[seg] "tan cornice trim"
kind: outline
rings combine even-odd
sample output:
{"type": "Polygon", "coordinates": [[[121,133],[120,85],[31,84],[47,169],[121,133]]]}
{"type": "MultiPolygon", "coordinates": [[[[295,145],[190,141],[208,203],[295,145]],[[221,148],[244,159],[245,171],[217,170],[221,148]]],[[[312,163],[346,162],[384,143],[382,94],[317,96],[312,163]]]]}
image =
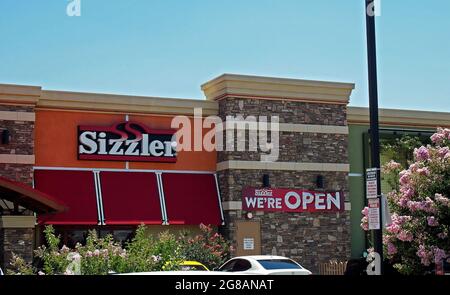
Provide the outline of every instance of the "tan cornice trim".
{"type": "Polygon", "coordinates": [[[219,100],[228,97],[279,100],[292,100],[296,101],[320,103],[341,104],[347,104],[352,90],[354,89],[354,84],[350,83],[346,83],[293,79],[266,77],[228,74],[224,74],[202,85],[201,88],[204,92],[208,100],[219,100]]]}
{"type": "Polygon", "coordinates": [[[34,228],[36,223],[36,219],[35,216],[1,216],[0,219],[0,228],[34,228]]]}
{"type": "Polygon", "coordinates": [[[0,102],[1,104],[5,103],[10,104],[17,104],[21,105],[24,104],[28,105],[32,105],[36,104],[36,103],[39,98],[41,94],[41,87],[37,86],[16,85],[8,84],[0,84],[0,102]]]}
{"type": "Polygon", "coordinates": [[[224,211],[237,210],[242,210],[242,201],[223,201],[222,203],[222,207],[224,211]]]}
{"type": "MultiPolygon", "coordinates": [[[[118,115],[140,116],[145,117],[162,117],[173,118],[175,114],[167,114],[145,113],[139,113],[131,112],[115,111],[117,112],[109,111],[98,111],[82,110],[66,109],[44,108],[37,108],[35,109],[37,112],[42,111],[59,112],[80,113],[105,114],[118,115]]],[[[194,114],[180,114],[190,118],[194,118],[194,114]]],[[[203,118],[210,115],[202,113],[203,118]]]]}
{"type": "Polygon", "coordinates": [[[28,155],[8,154],[0,154],[0,163],[13,164],[31,164],[31,165],[35,164],[35,156],[33,155],[28,155]]]}
{"type": "Polygon", "coordinates": [[[35,113],[33,112],[24,112],[4,111],[0,111],[0,120],[15,121],[35,121],[35,113]]]}
{"type": "Polygon", "coordinates": [[[57,91],[43,91],[37,106],[41,109],[89,110],[90,111],[113,112],[124,113],[128,114],[133,113],[140,114],[144,113],[159,114],[190,115],[194,115],[194,108],[201,108],[204,115],[216,115],[218,112],[218,104],[214,102],[202,100],[185,99],[150,97],[89,93],[57,91]]]}
{"type": "Polygon", "coordinates": [[[233,74],[225,73],[201,85],[202,88],[206,88],[212,85],[219,83],[224,80],[233,81],[242,81],[260,83],[266,83],[284,85],[294,85],[322,87],[335,88],[342,88],[346,89],[350,87],[354,87],[353,83],[334,82],[314,80],[310,80],[290,78],[270,77],[265,76],[233,74]]]}
{"type": "MultiPolygon", "coordinates": [[[[389,109],[379,109],[379,120],[381,125],[386,126],[420,127],[432,128],[441,127],[450,127],[450,113],[438,112],[409,110],[389,109]]],[[[348,107],[347,118],[348,124],[354,124],[369,125],[369,112],[368,108],[360,107],[348,107]]]]}
{"type": "Polygon", "coordinates": [[[349,172],[350,170],[349,164],[341,163],[310,163],[288,162],[270,162],[250,161],[230,160],[217,163],[216,171],[231,170],[265,170],[288,171],[318,171],[323,172],[327,171],[338,172],[349,172]]]}

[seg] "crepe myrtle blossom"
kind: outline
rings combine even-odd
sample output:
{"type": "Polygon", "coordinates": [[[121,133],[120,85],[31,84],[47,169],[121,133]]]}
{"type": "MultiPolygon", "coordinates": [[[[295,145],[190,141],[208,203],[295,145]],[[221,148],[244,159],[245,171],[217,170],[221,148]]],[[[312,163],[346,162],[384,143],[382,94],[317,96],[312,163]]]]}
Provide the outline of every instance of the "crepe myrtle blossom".
{"type": "Polygon", "coordinates": [[[413,195],[414,197],[415,192],[414,188],[411,186],[403,186],[400,188],[401,196],[407,199],[410,199],[413,195]]]}
{"type": "Polygon", "coordinates": [[[445,197],[441,194],[435,194],[435,199],[436,203],[440,204],[444,206],[450,207],[450,199],[445,197]]]}
{"type": "Polygon", "coordinates": [[[429,266],[431,262],[432,256],[432,252],[427,250],[424,244],[419,245],[416,255],[420,258],[421,263],[425,266],[429,266]]]}
{"type": "Polygon", "coordinates": [[[396,170],[401,169],[401,164],[396,162],[392,160],[382,166],[382,169],[383,173],[389,173],[396,170]]]}
{"type": "Polygon", "coordinates": [[[400,230],[397,235],[397,238],[401,241],[407,242],[411,242],[412,241],[414,237],[412,233],[406,230],[400,230]]]}
{"type": "Polygon", "coordinates": [[[420,246],[419,244],[418,250],[416,253],[419,258],[420,258],[421,262],[424,266],[429,266],[432,262],[437,263],[439,263],[443,261],[447,256],[445,250],[438,248],[440,247],[432,246],[428,251],[425,245],[421,244],[420,246]]]}
{"type": "Polygon", "coordinates": [[[399,175],[400,177],[399,181],[400,185],[408,185],[411,180],[411,171],[407,170],[402,170],[399,175]]]}
{"type": "Polygon", "coordinates": [[[426,167],[422,168],[417,169],[417,173],[420,175],[422,175],[426,176],[430,175],[430,172],[428,168],[426,167]]]}
{"type": "Polygon", "coordinates": [[[446,128],[438,128],[436,133],[431,136],[431,140],[434,144],[439,145],[440,145],[446,140],[450,140],[450,129],[446,128]]]}
{"type": "Polygon", "coordinates": [[[411,165],[410,163],[409,170],[409,171],[414,172],[416,172],[417,171],[419,167],[418,163],[412,163],[411,165]]]}
{"type": "Polygon", "coordinates": [[[393,243],[389,242],[387,244],[387,254],[393,256],[391,255],[395,255],[397,252],[397,248],[393,243]]]}
{"type": "Polygon", "coordinates": [[[433,247],[434,261],[435,263],[439,263],[443,261],[447,256],[446,252],[444,250],[437,247],[433,247]]]}
{"type": "MultiPolygon", "coordinates": [[[[439,128],[431,138],[432,144],[414,149],[414,162],[410,163],[408,168],[399,172],[401,168],[392,161],[384,165],[383,173],[389,173],[389,176],[398,181],[392,192],[387,194],[387,199],[392,215],[392,222],[384,228],[383,242],[388,259],[392,262],[394,267],[404,274],[423,274],[436,263],[440,263],[450,252],[450,226],[448,216],[450,208],[450,199],[448,193],[450,189],[450,129],[439,128]]],[[[364,230],[368,230],[367,217],[367,209],[363,208],[361,226],[364,230]]]]}
{"type": "Polygon", "coordinates": [[[414,156],[417,161],[425,161],[429,159],[430,159],[430,153],[428,148],[424,146],[422,146],[419,148],[414,149],[414,156]]]}
{"type": "Polygon", "coordinates": [[[436,217],[432,216],[428,216],[427,219],[427,224],[432,227],[435,227],[439,225],[439,223],[436,217]]]}
{"type": "Polygon", "coordinates": [[[363,214],[363,218],[361,220],[361,225],[360,223],[361,228],[365,231],[368,231],[369,229],[368,220],[368,216],[369,208],[367,206],[360,212],[363,214]]]}
{"type": "Polygon", "coordinates": [[[427,197],[425,200],[426,201],[409,201],[407,202],[407,206],[412,212],[419,211],[423,211],[429,213],[436,213],[437,210],[434,201],[430,199],[432,198],[427,197]]]}
{"type": "Polygon", "coordinates": [[[448,147],[440,147],[442,148],[438,148],[438,153],[439,157],[441,157],[443,159],[448,159],[446,158],[450,157],[450,148],[448,147]]]}

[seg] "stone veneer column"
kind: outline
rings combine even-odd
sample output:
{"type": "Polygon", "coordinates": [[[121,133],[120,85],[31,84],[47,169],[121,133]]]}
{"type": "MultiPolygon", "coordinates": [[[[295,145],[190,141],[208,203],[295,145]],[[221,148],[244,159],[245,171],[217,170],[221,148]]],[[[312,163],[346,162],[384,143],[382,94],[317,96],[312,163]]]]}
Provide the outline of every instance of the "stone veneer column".
{"type": "MultiPolygon", "coordinates": [[[[9,132],[12,140],[7,144],[0,143],[0,176],[29,185],[32,185],[32,180],[33,166],[35,162],[34,147],[34,139],[35,107],[41,93],[41,87],[12,85],[0,84],[0,135],[6,128],[9,132]]],[[[2,216],[0,211],[0,264],[3,268],[7,266],[13,253],[17,254],[24,258],[27,262],[31,262],[34,244],[34,238],[35,216],[18,216],[6,215],[2,216]]]]}
{"type": "Polygon", "coordinates": [[[233,75],[225,74],[203,85],[202,88],[208,100],[217,100],[219,104],[219,113],[221,117],[241,115],[245,116],[279,116],[280,123],[280,155],[278,161],[273,163],[261,163],[259,152],[248,152],[228,151],[218,152],[218,169],[219,184],[225,212],[226,225],[223,230],[227,237],[235,243],[235,221],[245,219],[245,213],[242,209],[241,194],[244,187],[262,187],[263,174],[269,174],[271,188],[316,189],[315,179],[319,174],[324,176],[325,184],[324,190],[340,190],[344,192],[346,205],[345,211],[336,213],[322,213],[254,212],[254,220],[261,220],[261,236],[262,254],[272,254],[290,257],[300,262],[314,273],[318,273],[318,264],[332,259],[345,260],[350,258],[351,243],[350,230],[350,211],[348,180],[349,165],[348,158],[348,130],[346,116],[346,107],[354,84],[233,75]]]}
{"type": "Polygon", "coordinates": [[[31,185],[32,181],[32,169],[35,161],[34,150],[34,137],[35,107],[41,92],[41,87],[10,85],[0,84],[0,133],[6,129],[10,132],[11,138],[10,143],[6,144],[0,144],[0,176],[31,185]]]}
{"type": "Polygon", "coordinates": [[[4,270],[8,267],[13,254],[18,255],[23,258],[27,262],[31,262],[33,258],[34,240],[35,216],[0,216],[0,264],[4,270]]]}

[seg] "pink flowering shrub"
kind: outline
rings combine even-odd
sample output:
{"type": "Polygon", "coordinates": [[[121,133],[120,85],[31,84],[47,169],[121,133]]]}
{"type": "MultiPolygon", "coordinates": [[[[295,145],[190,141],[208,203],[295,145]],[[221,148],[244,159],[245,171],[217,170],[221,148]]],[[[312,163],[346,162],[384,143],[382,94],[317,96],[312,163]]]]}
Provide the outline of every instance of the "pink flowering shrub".
{"type": "Polygon", "coordinates": [[[229,257],[233,249],[229,242],[225,240],[222,236],[214,231],[212,227],[201,224],[200,227],[201,233],[193,237],[188,237],[191,235],[187,232],[185,232],[180,235],[179,240],[182,246],[182,251],[187,260],[192,260],[201,262],[210,269],[214,269],[224,263],[229,257]]]}
{"type": "Polygon", "coordinates": [[[64,245],[60,248],[61,240],[52,226],[47,226],[44,231],[46,243],[35,250],[36,264],[28,264],[20,257],[15,254],[10,262],[9,274],[26,274],[53,275],[57,274],[72,275],[80,274],[85,275],[105,275],[112,272],[117,273],[138,272],[179,270],[183,261],[194,258],[212,267],[216,266],[228,258],[231,248],[226,240],[209,226],[200,225],[201,233],[191,239],[183,234],[177,236],[166,231],[154,236],[147,233],[145,225],[141,225],[137,228],[134,238],[124,246],[114,241],[111,235],[101,238],[97,234],[95,230],[90,230],[85,245],[78,244],[72,249],[64,245]],[[193,251],[201,247],[200,251],[193,251]]]}
{"type": "MultiPolygon", "coordinates": [[[[407,169],[400,171],[401,166],[392,161],[383,166],[382,172],[398,182],[393,184],[394,190],[388,194],[388,201],[392,216],[392,223],[385,228],[383,240],[386,256],[402,274],[422,274],[436,263],[440,262],[450,254],[450,241],[448,236],[450,227],[450,129],[439,128],[431,138],[432,144],[414,149],[414,160],[407,169]]],[[[368,230],[366,207],[362,212],[361,228],[368,230]]]]}

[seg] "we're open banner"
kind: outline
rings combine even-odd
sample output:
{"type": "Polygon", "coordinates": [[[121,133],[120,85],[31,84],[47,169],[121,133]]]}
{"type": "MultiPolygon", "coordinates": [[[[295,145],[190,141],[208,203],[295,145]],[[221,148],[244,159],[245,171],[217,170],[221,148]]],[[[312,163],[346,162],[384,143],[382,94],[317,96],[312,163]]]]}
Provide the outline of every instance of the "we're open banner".
{"type": "Polygon", "coordinates": [[[243,190],[242,203],[243,210],[248,211],[270,211],[274,212],[278,211],[291,212],[336,212],[344,210],[344,197],[342,192],[338,191],[325,191],[297,190],[288,189],[256,188],[247,187],[243,190]]]}

